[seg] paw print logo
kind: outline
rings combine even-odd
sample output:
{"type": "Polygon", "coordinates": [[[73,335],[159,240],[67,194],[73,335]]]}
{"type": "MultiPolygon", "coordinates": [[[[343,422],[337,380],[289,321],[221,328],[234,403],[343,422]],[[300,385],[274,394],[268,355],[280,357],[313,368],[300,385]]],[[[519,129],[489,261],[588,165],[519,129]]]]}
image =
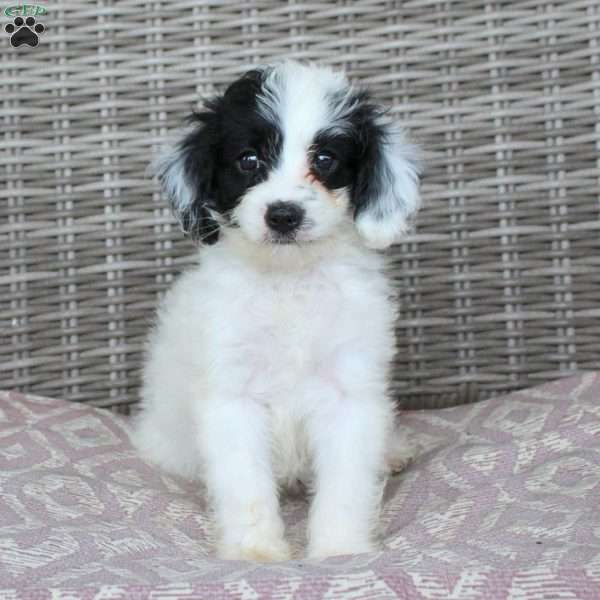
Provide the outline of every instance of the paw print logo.
{"type": "Polygon", "coordinates": [[[45,30],[44,24],[36,23],[35,17],[29,16],[25,20],[21,17],[16,17],[13,22],[5,25],[5,29],[6,33],[11,35],[10,42],[13,47],[18,47],[25,44],[35,48],[39,42],[39,34],[42,34],[45,30]]]}

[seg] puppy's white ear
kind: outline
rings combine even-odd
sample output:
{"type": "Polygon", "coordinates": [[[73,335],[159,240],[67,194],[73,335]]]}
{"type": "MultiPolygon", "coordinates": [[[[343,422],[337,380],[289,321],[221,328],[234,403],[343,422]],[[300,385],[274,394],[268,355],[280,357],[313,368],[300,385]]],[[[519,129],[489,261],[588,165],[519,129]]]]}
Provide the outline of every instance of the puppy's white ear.
{"type": "Polygon", "coordinates": [[[168,198],[170,206],[184,233],[207,244],[215,243],[219,236],[219,225],[211,216],[211,208],[215,206],[214,173],[214,155],[213,142],[214,134],[212,122],[214,115],[211,111],[195,113],[188,118],[192,126],[169,147],[163,150],[152,166],[152,171],[158,178],[162,188],[168,198]]]}
{"type": "Polygon", "coordinates": [[[417,147],[407,142],[401,129],[396,126],[375,122],[370,125],[371,130],[365,137],[365,149],[354,192],[355,222],[358,231],[368,247],[379,249],[384,249],[397,242],[410,227],[411,219],[420,207],[419,178],[421,171],[419,151],[417,147]]]}

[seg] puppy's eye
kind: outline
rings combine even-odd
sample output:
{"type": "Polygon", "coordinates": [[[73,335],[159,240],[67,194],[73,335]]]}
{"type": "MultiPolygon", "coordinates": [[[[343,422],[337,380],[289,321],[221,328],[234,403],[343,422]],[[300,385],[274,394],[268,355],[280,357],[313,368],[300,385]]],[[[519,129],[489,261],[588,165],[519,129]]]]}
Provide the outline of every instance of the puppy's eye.
{"type": "Polygon", "coordinates": [[[238,157],[237,161],[240,169],[245,172],[251,172],[257,170],[259,166],[259,160],[256,152],[252,151],[247,151],[238,157]]]}
{"type": "Polygon", "coordinates": [[[332,153],[323,151],[322,152],[318,152],[314,155],[313,163],[317,170],[322,173],[326,173],[330,171],[335,167],[337,163],[336,159],[332,153]]]}

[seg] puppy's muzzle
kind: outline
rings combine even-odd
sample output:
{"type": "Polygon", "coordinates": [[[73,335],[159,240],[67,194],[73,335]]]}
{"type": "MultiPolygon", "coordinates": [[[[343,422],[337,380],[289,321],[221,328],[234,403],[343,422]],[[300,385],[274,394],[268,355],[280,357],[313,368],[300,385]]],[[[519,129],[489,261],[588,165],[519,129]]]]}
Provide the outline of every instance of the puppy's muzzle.
{"type": "Polygon", "coordinates": [[[291,234],[299,228],[303,221],[305,212],[303,208],[295,203],[289,202],[278,201],[268,206],[265,216],[265,221],[270,230],[279,234],[286,235],[291,234]]]}

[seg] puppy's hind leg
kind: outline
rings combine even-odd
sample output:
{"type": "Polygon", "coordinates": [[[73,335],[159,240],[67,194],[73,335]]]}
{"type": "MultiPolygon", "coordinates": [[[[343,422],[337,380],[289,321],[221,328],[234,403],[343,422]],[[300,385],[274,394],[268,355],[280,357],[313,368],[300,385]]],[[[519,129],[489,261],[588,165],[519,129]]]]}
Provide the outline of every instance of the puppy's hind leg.
{"type": "Polygon", "coordinates": [[[386,465],[389,473],[393,475],[400,473],[404,470],[422,453],[423,449],[419,443],[409,437],[399,428],[395,428],[390,435],[388,439],[385,456],[386,465]]]}
{"type": "Polygon", "coordinates": [[[166,418],[150,410],[151,414],[143,414],[138,416],[130,433],[130,438],[133,444],[144,459],[158,466],[166,472],[191,480],[200,479],[201,475],[197,452],[193,443],[194,433],[191,428],[183,430],[174,426],[169,428],[166,418]]]}

